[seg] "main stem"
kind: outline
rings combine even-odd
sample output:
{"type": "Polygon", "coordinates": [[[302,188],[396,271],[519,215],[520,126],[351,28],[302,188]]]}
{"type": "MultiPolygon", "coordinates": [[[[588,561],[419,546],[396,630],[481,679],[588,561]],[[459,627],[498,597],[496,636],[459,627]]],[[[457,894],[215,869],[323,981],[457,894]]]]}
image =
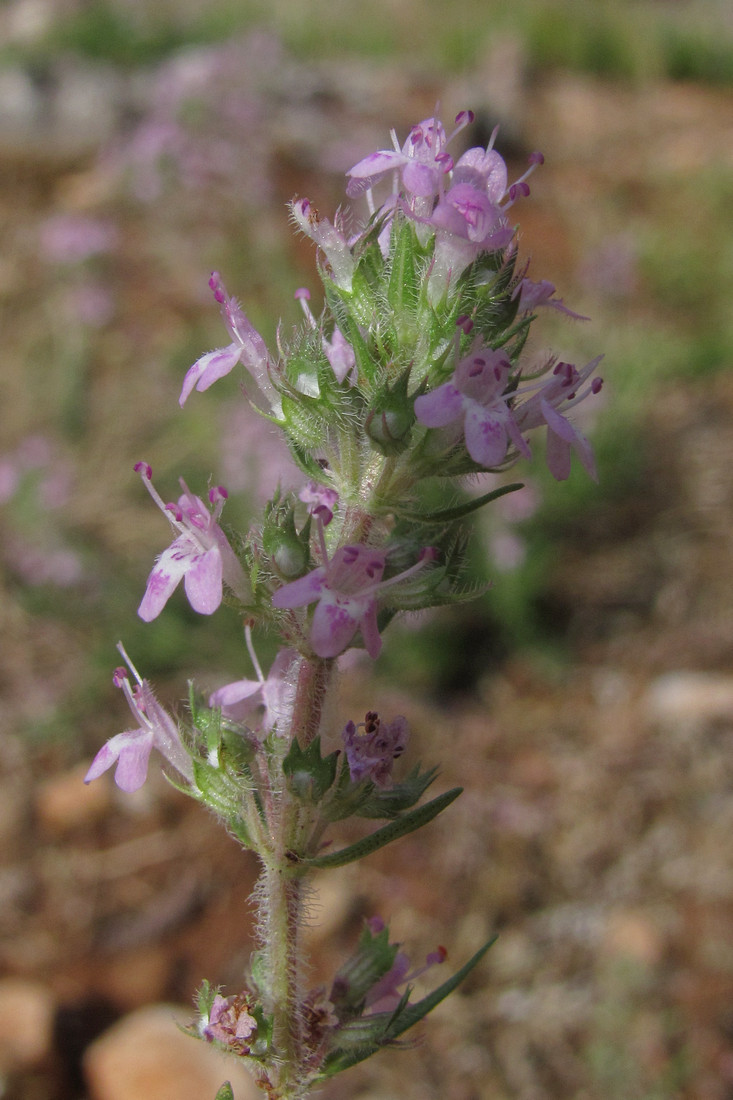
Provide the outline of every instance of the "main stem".
{"type": "MultiPolygon", "coordinates": [[[[303,871],[296,866],[302,837],[312,832],[303,818],[312,814],[310,807],[290,794],[282,772],[282,759],[272,761],[278,773],[270,776],[273,785],[272,814],[269,824],[271,849],[264,861],[259,891],[260,921],[263,960],[273,1022],[273,1050],[278,1063],[276,1079],[271,1078],[267,1089],[269,1100],[300,1100],[307,1095],[308,1087],[306,1080],[309,1054],[305,1040],[301,1010],[304,961],[299,941],[305,887],[303,871]]],[[[303,749],[319,734],[335,665],[334,661],[302,658],[298,669],[291,727],[291,742],[296,737],[303,749]]]]}

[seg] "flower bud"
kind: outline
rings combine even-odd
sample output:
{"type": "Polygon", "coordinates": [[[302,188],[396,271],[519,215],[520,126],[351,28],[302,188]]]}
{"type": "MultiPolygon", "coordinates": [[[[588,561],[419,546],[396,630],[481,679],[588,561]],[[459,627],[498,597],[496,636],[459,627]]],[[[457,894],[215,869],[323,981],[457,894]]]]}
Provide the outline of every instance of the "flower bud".
{"type": "Polygon", "coordinates": [[[274,501],[268,510],[262,536],[264,549],[269,556],[274,569],[282,579],[289,581],[301,576],[308,568],[310,560],[309,552],[310,516],[299,534],[296,530],[292,503],[274,501]]]}
{"type": "Polygon", "coordinates": [[[410,370],[408,368],[391,389],[386,389],[378,395],[367,415],[365,423],[365,431],[375,448],[386,456],[399,454],[409,446],[410,436],[415,417],[412,398],[407,394],[407,387],[410,370]]]}
{"type": "Polygon", "coordinates": [[[309,560],[308,551],[297,535],[281,530],[273,532],[270,537],[264,540],[265,548],[268,552],[274,566],[281,577],[288,580],[301,576],[307,568],[309,560]]]}

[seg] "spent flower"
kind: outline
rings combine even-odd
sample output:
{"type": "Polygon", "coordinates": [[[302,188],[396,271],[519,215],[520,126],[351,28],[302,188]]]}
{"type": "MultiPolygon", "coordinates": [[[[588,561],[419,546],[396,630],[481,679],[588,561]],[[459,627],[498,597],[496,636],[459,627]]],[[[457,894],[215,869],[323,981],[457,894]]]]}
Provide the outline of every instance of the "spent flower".
{"type": "Polygon", "coordinates": [[[390,723],[384,723],[376,712],[367,712],[364,722],[359,724],[349,721],[342,732],[342,739],[352,781],[356,783],[369,779],[380,787],[389,787],[392,782],[392,769],[394,761],[404,753],[409,741],[409,729],[407,721],[403,716],[398,716],[390,723]]]}
{"type": "Polygon", "coordinates": [[[246,994],[234,995],[226,998],[217,993],[212,1003],[207,1019],[201,1021],[200,1030],[202,1037],[208,1041],[220,1043],[233,1053],[244,1055],[249,1053],[257,1035],[258,1023],[248,1010],[252,1007],[246,994]]]}

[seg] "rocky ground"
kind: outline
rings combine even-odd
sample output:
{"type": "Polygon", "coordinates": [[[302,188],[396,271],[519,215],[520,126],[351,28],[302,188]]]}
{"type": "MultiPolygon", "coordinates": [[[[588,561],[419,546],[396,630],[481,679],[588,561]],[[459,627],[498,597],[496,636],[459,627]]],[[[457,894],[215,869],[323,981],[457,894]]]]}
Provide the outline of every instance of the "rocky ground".
{"type": "MultiPolygon", "coordinates": [[[[569,658],[518,652],[485,670],[472,693],[428,703],[379,686],[379,709],[408,715],[422,759],[441,762],[440,788],[463,785],[464,796],[426,830],[352,868],[322,877],[308,934],[316,983],[350,950],[364,918],[376,912],[392,919],[392,931],[418,959],[442,942],[457,967],[495,931],[499,941],[460,992],[435,1011],[416,1048],[384,1053],[323,1089],[323,1097],[369,1100],[566,1100],[725,1100],[733,1096],[733,787],[733,596],[729,580],[733,548],[733,374],[721,371],[705,380],[668,380],[642,410],[640,428],[647,445],[643,488],[633,500],[609,500],[569,530],[545,584],[545,604],[559,617],[569,658]]],[[[5,563],[8,597],[0,613],[3,637],[16,639],[3,673],[7,728],[0,763],[0,1094],[12,1100],[136,1100],[143,1096],[200,1100],[236,1071],[169,1026],[174,1016],[186,1022],[193,991],[204,977],[235,991],[252,944],[246,902],[257,868],[198,808],[154,778],[133,798],[103,781],[84,789],[85,762],[72,763],[54,747],[29,748],[21,733],[83,659],[83,639],[50,617],[36,618],[18,597],[12,567],[5,563]]],[[[497,88],[514,141],[549,153],[543,196],[522,221],[539,269],[549,267],[556,282],[578,270],[584,253],[574,231],[583,224],[596,245],[619,192],[652,204],[656,177],[731,166],[731,94],[678,85],[635,91],[562,76],[531,86],[519,66],[497,88]]],[[[27,294],[43,277],[28,262],[35,225],[52,205],[93,207],[106,179],[86,149],[49,146],[31,128],[22,144],[7,134],[0,176],[1,221],[11,246],[0,267],[5,316],[28,318],[27,294]]],[[[287,197],[299,172],[313,172],[305,140],[294,153],[292,117],[284,110],[274,155],[275,204],[287,197]]],[[[171,304],[172,291],[149,278],[135,336],[139,348],[153,329],[176,333],[189,319],[171,304]]],[[[379,80],[378,99],[364,126],[376,134],[386,99],[399,99],[402,125],[430,109],[438,90],[379,80]]],[[[359,117],[358,96],[338,98],[344,74],[315,83],[309,118],[338,128],[359,117]]],[[[122,311],[138,304],[140,228],[126,243],[122,311]]],[[[376,690],[366,674],[343,679],[344,710],[353,715],[374,706],[376,690]]],[[[107,393],[144,398],[136,382],[117,379],[124,350],[108,342],[107,393]]],[[[619,327],[653,315],[638,285],[616,306],[619,327]]],[[[441,90],[462,106],[496,71],[488,65],[486,81],[441,90]]],[[[14,373],[18,413],[32,425],[32,398],[14,373]]],[[[89,495],[79,513],[103,547],[108,518],[90,520],[89,495]]],[[[156,396],[173,383],[152,368],[156,396]]],[[[97,741],[116,731],[90,718],[97,741]]],[[[16,81],[18,111],[32,105],[16,81]]],[[[245,1080],[237,1085],[237,1100],[251,1096],[245,1080]]],[[[86,436],[92,459],[105,448],[86,436]]],[[[34,345],[12,338],[18,356],[34,345]]]]}

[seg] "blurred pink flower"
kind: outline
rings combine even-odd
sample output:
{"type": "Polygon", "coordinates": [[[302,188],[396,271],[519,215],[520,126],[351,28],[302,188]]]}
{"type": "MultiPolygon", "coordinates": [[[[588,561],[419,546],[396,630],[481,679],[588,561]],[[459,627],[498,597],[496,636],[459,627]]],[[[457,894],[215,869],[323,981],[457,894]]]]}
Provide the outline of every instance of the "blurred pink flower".
{"type": "Polygon", "coordinates": [[[118,240],[118,229],[112,222],[74,214],[59,214],[49,218],[41,225],[39,245],[42,258],[52,262],[63,264],[75,264],[80,263],[93,256],[105,253],[114,249],[118,240]]]}

